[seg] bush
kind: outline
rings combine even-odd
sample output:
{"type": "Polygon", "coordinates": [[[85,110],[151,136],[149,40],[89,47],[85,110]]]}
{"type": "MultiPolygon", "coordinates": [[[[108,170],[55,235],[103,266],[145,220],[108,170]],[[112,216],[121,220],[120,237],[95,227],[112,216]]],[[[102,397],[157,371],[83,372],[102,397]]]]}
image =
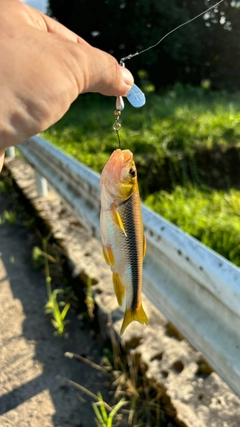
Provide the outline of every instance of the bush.
{"type": "Polygon", "coordinates": [[[231,190],[227,193],[220,191],[214,191],[206,189],[202,190],[192,187],[176,187],[172,193],[161,191],[148,196],[145,201],[146,205],[202,242],[235,264],[240,267],[240,191],[235,190],[231,190]]]}
{"type": "MultiPolygon", "coordinates": [[[[141,195],[149,206],[236,264],[240,266],[240,224],[239,192],[235,190],[228,191],[231,187],[240,188],[240,99],[239,94],[233,94],[207,92],[201,88],[184,87],[178,84],[170,92],[159,95],[149,93],[146,104],[142,109],[136,110],[125,101],[125,108],[121,117],[122,127],[120,134],[122,149],[127,148],[133,152],[138,171],[138,177],[141,195]]],[[[112,129],[114,119],[115,99],[92,95],[82,95],[72,106],[63,119],[42,135],[66,152],[100,173],[111,153],[118,145],[117,137],[112,129]]]]}

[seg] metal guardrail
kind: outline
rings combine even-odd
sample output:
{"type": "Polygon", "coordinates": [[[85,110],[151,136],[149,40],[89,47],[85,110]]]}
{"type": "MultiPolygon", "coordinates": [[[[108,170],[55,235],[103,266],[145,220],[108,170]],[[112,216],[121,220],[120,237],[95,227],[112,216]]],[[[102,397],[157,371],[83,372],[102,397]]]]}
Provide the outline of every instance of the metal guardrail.
{"type": "MultiPolygon", "coordinates": [[[[236,393],[240,395],[240,270],[225,259],[203,245],[155,213],[143,206],[143,216],[145,231],[147,239],[147,255],[144,262],[143,283],[143,291],[153,303],[203,355],[210,364],[222,377],[236,393]]],[[[40,176],[45,178],[63,200],[78,217],[80,221],[95,237],[100,238],[99,225],[100,192],[99,181],[99,175],[64,153],[40,137],[36,135],[18,147],[22,154],[40,176]]]]}

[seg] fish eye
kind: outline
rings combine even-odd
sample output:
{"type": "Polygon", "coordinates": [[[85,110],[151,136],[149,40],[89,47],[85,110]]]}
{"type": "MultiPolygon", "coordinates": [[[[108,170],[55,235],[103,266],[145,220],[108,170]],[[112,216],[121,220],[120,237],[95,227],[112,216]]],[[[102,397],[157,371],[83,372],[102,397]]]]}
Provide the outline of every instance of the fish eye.
{"type": "Polygon", "coordinates": [[[130,168],[129,173],[129,174],[133,179],[136,175],[136,169],[132,168],[130,168]]]}

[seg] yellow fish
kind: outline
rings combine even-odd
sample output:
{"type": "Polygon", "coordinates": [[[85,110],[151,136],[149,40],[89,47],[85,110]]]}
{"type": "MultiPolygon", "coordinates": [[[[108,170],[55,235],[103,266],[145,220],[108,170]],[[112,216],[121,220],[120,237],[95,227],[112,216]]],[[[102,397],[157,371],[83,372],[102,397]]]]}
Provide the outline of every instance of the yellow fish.
{"type": "Polygon", "coordinates": [[[142,290],[142,270],[143,260],[146,250],[146,240],[144,235],[142,219],[140,199],[137,178],[137,172],[131,151],[127,150],[116,149],[110,157],[102,172],[101,177],[100,184],[102,188],[101,197],[101,210],[100,219],[101,237],[104,257],[108,265],[111,267],[114,289],[119,305],[121,306],[125,300],[125,314],[120,333],[122,334],[130,322],[135,320],[143,324],[148,324],[148,318],[142,306],[141,292],[142,290]]]}

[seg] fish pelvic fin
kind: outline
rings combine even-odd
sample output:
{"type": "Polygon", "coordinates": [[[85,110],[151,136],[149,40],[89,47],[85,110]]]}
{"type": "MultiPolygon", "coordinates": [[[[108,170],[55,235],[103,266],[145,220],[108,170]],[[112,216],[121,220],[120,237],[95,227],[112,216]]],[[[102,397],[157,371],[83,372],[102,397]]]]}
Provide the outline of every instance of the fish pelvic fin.
{"type": "Polygon", "coordinates": [[[127,236],[122,220],[120,215],[114,203],[112,203],[111,206],[111,213],[113,220],[120,228],[123,232],[125,236],[127,236]]]}
{"type": "Polygon", "coordinates": [[[121,307],[122,305],[125,292],[125,288],[121,281],[119,276],[118,273],[114,272],[113,271],[112,278],[114,287],[114,291],[117,298],[118,303],[121,307]]]}
{"type": "Polygon", "coordinates": [[[132,310],[131,308],[127,308],[125,312],[125,314],[121,328],[120,334],[121,336],[124,332],[127,326],[133,321],[137,321],[142,324],[148,324],[148,318],[141,304],[136,310],[132,310]]]}
{"type": "Polygon", "coordinates": [[[113,266],[114,266],[115,263],[114,256],[111,246],[104,246],[103,244],[102,249],[104,257],[105,260],[108,265],[113,266]]]}

